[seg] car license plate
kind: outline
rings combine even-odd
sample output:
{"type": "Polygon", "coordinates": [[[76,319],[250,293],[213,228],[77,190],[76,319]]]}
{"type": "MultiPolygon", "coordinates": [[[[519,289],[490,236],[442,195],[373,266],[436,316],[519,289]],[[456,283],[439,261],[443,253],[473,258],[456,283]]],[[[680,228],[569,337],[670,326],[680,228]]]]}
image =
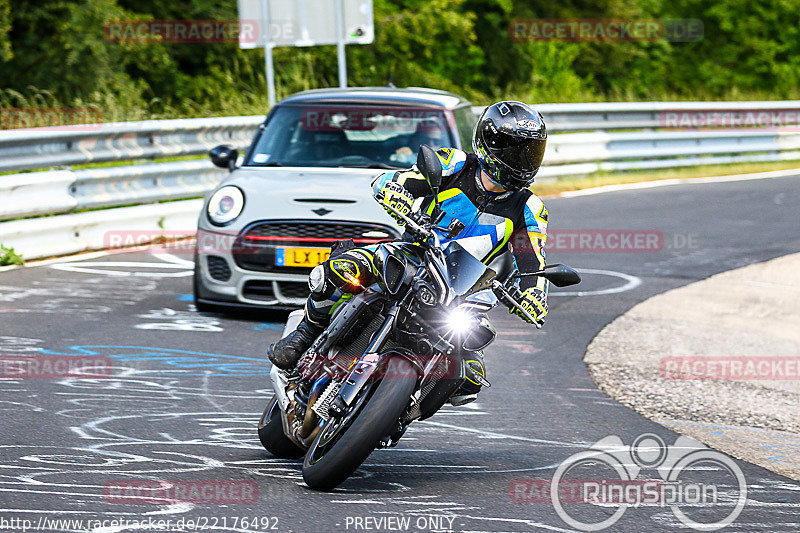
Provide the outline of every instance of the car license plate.
{"type": "Polygon", "coordinates": [[[330,250],[325,248],[280,247],[276,249],[276,257],[275,262],[276,266],[297,267],[314,267],[325,261],[330,256],[330,250]]]}

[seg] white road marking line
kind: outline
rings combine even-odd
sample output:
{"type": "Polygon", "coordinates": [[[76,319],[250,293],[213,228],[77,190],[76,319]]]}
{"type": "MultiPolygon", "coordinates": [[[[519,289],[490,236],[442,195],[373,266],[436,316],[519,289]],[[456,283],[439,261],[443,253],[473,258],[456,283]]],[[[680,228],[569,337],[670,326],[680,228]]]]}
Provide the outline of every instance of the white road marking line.
{"type": "Polygon", "coordinates": [[[172,254],[166,253],[152,253],[151,255],[156,258],[160,259],[165,262],[171,263],[184,266],[190,268],[194,268],[194,261],[183,259],[172,254]]]}
{"type": "Polygon", "coordinates": [[[17,269],[38,267],[67,262],[83,261],[83,260],[100,258],[109,255],[109,251],[98,251],[71,255],[69,256],[55,258],[39,260],[28,262],[24,265],[12,265],[0,267],[0,272],[17,269]]]}
{"type": "Polygon", "coordinates": [[[503,439],[516,440],[541,444],[549,444],[561,446],[582,448],[586,448],[592,443],[574,443],[524,437],[483,430],[474,428],[468,428],[439,422],[423,421],[419,423],[467,432],[479,434],[492,438],[498,438],[503,439]]]}
{"type": "Polygon", "coordinates": [[[690,178],[681,178],[635,183],[600,186],[576,191],[565,191],[557,196],[566,198],[595,195],[610,192],[617,192],[677,185],[684,185],[718,183],[764,179],[794,177],[800,175],[800,169],[791,169],[787,170],[782,170],[748,174],[743,174],[712,177],[690,178]]]}
{"type": "Polygon", "coordinates": [[[606,289],[591,291],[551,291],[548,296],[579,296],[602,295],[619,293],[628,291],[638,287],[642,283],[641,279],[635,276],[615,271],[598,269],[575,269],[580,273],[594,275],[604,275],[621,278],[627,282],[622,286],[606,289]]]}
{"type": "Polygon", "coordinates": [[[155,263],[147,262],[131,262],[121,261],[117,262],[109,261],[102,262],[94,261],[82,261],[73,263],[65,263],[50,265],[50,268],[63,271],[91,274],[98,274],[121,277],[129,277],[129,276],[162,278],[187,277],[194,273],[190,270],[186,270],[186,266],[168,262],[155,263]],[[166,269],[183,269],[179,272],[144,272],[121,270],[110,270],[99,268],[88,268],[91,267],[116,267],[120,268],[153,269],[161,268],[166,269]]]}

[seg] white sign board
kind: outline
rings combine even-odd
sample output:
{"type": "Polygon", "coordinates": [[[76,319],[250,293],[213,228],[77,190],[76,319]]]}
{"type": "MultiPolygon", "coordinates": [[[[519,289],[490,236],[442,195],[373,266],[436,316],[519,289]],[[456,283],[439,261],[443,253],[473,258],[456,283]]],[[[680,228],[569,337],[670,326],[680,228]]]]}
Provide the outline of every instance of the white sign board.
{"type": "MultiPolygon", "coordinates": [[[[240,33],[240,48],[248,49],[265,47],[264,16],[261,6],[268,3],[269,39],[272,46],[305,46],[338,44],[336,0],[238,0],[239,18],[243,29],[240,33]],[[254,29],[253,33],[244,31],[245,25],[254,29]]],[[[372,0],[341,0],[344,13],[344,43],[349,44],[371,44],[374,39],[372,0]]]]}

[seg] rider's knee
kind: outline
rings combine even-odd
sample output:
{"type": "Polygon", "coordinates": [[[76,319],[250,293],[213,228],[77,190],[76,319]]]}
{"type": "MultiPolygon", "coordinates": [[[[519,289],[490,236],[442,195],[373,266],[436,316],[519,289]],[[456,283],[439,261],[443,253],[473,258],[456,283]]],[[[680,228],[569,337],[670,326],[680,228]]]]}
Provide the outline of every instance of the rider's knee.
{"type": "Polygon", "coordinates": [[[309,276],[309,286],[312,298],[318,301],[330,298],[334,293],[338,289],[346,293],[357,294],[361,292],[375,280],[372,271],[372,264],[366,255],[355,249],[331,258],[314,268],[309,276]]]}

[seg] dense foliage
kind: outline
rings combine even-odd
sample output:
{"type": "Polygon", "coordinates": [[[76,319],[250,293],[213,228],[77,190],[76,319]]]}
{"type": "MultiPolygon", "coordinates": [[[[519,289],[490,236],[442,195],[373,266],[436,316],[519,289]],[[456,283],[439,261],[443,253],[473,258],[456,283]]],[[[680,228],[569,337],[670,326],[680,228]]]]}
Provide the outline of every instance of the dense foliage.
{"type": "MultiPolygon", "coordinates": [[[[800,83],[800,11],[796,0],[567,0],[561,2],[509,0],[374,0],[376,39],[373,44],[348,46],[349,84],[354,85],[430,86],[458,92],[481,104],[508,96],[532,102],[623,100],[764,98],[777,99],[796,97],[800,83]],[[516,18],[580,19],[700,19],[704,27],[703,38],[694,42],[622,42],[511,41],[508,22],[516,18]]],[[[264,113],[266,105],[262,50],[239,50],[237,43],[193,44],[111,42],[104,36],[104,24],[113,20],[237,19],[237,5],[229,0],[0,0],[0,107],[59,106],[97,106],[108,120],[129,120],[154,117],[264,113]]],[[[275,52],[279,97],[304,89],[337,85],[335,47],[278,48],[275,52]]]]}

